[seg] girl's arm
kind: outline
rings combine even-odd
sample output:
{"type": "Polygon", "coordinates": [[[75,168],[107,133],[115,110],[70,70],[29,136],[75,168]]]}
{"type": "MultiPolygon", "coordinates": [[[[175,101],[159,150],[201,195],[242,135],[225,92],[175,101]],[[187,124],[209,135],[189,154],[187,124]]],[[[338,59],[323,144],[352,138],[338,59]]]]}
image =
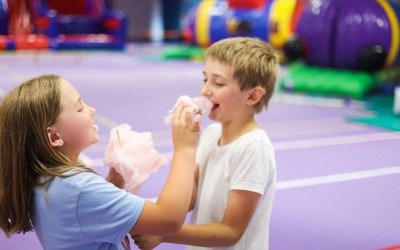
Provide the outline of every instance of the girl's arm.
{"type": "Polygon", "coordinates": [[[106,182],[107,181],[113,184],[117,187],[121,189],[123,189],[125,185],[125,182],[123,178],[115,169],[116,168],[111,167],[109,170],[108,174],[106,178],[106,182]]]}
{"type": "Polygon", "coordinates": [[[228,201],[224,216],[223,221],[214,223],[199,225],[184,225],[177,234],[161,237],[134,236],[135,242],[139,247],[141,249],[152,249],[160,243],[165,242],[208,247],[225,247],[235,244],[240,239],[247,227],[255,211],[260,199],[261,195],[257,193],[243,190],[232,190],[229,194],[228,201]]]}
{"type": "Polygon", "coordinates": [[[170,173],[165,185],[156,203],[146,201],[140,216],[133,228],[130,230],[130,234],[163,235],[176,233],[181,227],[185,219],[191,199],[193,186],[193,180],[195,164],[195,153],[200,131],[199,125],[200,119],[200,115],[196,115],[193,121],[192,118],[193,108],[179,106],[174,115],[172,126],[172,137],[174,144],[174,154],[172,160],[170,173]]]}

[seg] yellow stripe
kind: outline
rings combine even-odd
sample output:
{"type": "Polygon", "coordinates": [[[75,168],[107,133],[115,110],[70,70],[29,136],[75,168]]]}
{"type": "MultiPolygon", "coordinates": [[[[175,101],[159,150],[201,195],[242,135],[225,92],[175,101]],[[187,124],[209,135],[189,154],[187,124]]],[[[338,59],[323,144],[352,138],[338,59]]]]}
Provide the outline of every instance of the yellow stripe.
{"type": "Polygon", "coordinates": [[[271,25],[275,25],[277,29],[275,32],[270,31],[269,37],[271,44],[277,48],[282,48],[285,42],[292,36],[291,25],[291,20],[292,20],[296,5],[297,0],[275,0],[272,4],[270,12],[270,19],[271,25]]]}
{"type": "Polygon", "coordinates": [[[399,51],[399,28],[398,24],[399,22],[396,15],[391,6],[386,0],[377,0],[377,1],[382,7],[385,11],[388,16],[390,22],[392,34],[392,37],[391,44],[387,59],[386,60],[386,65],[388,66],[392,64],[396,58],[397,55],[399,51]]]}
{"type": "Polygon", "coordinates": [[[210,43],[210,32],[209,34],[210,26],[210,21],[211,17],[210,10],[214,5],[216,1],[217,0],[203,0],[199,5],[198,14],[195,25],[196,34],[198,45],[205,47],[209,45],[210,43]]]}

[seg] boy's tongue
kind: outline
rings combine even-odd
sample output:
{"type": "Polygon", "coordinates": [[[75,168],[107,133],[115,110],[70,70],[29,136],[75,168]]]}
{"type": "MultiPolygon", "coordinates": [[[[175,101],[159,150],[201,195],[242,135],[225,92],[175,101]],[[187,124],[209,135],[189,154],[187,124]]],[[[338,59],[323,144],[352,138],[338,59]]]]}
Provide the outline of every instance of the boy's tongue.
{"type": "Polygon", "coordinates": [[[219,104],[213,104],[211,111],[215,111],[219,106],[219,104]]]}

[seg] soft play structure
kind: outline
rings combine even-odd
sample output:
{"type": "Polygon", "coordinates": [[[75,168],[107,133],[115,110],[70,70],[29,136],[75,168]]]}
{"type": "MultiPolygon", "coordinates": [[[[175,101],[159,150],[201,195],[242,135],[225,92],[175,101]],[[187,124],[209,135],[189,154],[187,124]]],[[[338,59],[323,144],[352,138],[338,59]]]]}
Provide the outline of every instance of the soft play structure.
{"type": "Polygon", "coordinates": [[[399,32],[400,1],[396,0],[303,0],[201,0],[189,13],[184,26],[185,30],[186,40],[193,44],[206,47],[215,42],[224,38],[238,36],[246,36],[257,37],[271,43],[275,48],[285,49],[285,55],[291,59],[301,58],[309,65],[342,69],[373,71],[394,65],[400,61],[399,47],[400,43],[399,32]]]}
{"type": "Polygon", "coordinates": [[[303,10],[307,0],[203,0],[198,2],[191,10],[187,16],[184,25],[184,37],[186,41],[194,45],[206,47],[217,41],[228,37],[245,36],[257,37],[263,40],[270,41],[274,47],[281,48],[288,39],[291,38],[296,29],[298,21],[303,10]]]}
{"type": "Polygon", "coordinates": [[[0,50],[39,49],[123,49],[126,39],[127,21],[124,13],[113,11],[107,7],[104,0],[0,0],[0,50]]]}
{"type": "Polygon", "coordinates": [[[215,42],[224,38],[238,36],[252,36],[268,41],[275,47],[280,54],[285,54],[281,58],[290,62],[297,62],[288,64],[287,75],[281,78],[281,87],[287,90],[361,98],[375,88],[388,81],[395,84],[400,81],[399,77],[393,77],[393,72],[399,72],[400,54],[400,28],[399,24],[400,10],[400,0],[248,0],[202,0],[191,11],[187,16],[184,33],[187,41],[195,45],[206,47],[215,42]]]}
{"type": "Polygon", "coordinates": [[[400,43],[399,39],[400,33],[399,19],[400,15],[400,1],[390,0],[322,0],[320,1],[311,1],[304,10],[300,18],[294,37],[285,42],[284,48],[286,56],[291,59],[301,59],[306,64],[296,64],[289,67],[287,75],[281,79],[281,88],[290,89],[309,93],[330,94],[357,98],[362,98],[372,90],[390,82],[394,86],[400,82],[399,71],[400,56],[399,51],[400,43]]]}
{"type": "Polygon", "coordinates": [[[302,14],[299,21],[296,32],[296,36],[293,40],[286,44],[286,49],[288,57],[301,57],[307,64],[325,67],[356,70],[374,71],[394,65],[400,61],[399,46],[400,46],[399,35],[400,28],[399,24],[400,10],[400,1],[396,0],[323,0],[319,1],[312,1],[307,5],[302,14]]]}
{"type": "Polygon", "coordinates": [[[217,41],[228,37],[237,36],[249,36],[258,37],[264,40],[268,40],[267,27],[268,29],[268,15],[271,1],[255,0],[240,1],[236,0],[203,0],[193,7],[187,16],[184,26],[184,39],[192,44],[205,47],[217,41]]]}
{"type": "Polygon", "coordinates": [[[2,0],[0,3],[0,50],[41,49],[45,49],[49,47],[49,40],[47,36],[39,34],[35,34],[28,2],[24,0],[2,0]]]}
{"type": "Polygon", "coordinates": [[[123,49],[126,40],[127,24],[125,13],[113,11],[106,6],[104,0],[30,0],[32,4],[32,11],[35,21],[35,32],[41,34],[45,34],[51,39],[51,47],[54,49],[123,49]]]}
{"type": "MultiPolygon", "coordinates": [[[[183,38],[190,47],[185,46],[181,51],[174,49],[171,53],[167,52],[170,58],[199,58],[198,50],[192,49],[196,46],[205,48],[217,41],[228,37],[243,36],[257,37],[263,40],[269,41],[275,48],[281,49],[287,40],[291,39],[297,27],[297,23],[308,0],[202,0],[194,4],[186,16],[183,25],[183,38]],[[191,51],[195,51],[191,57],[191,51]]],[[[282,53],[278,53],[282,61],[284,59],[282,53]]]]}

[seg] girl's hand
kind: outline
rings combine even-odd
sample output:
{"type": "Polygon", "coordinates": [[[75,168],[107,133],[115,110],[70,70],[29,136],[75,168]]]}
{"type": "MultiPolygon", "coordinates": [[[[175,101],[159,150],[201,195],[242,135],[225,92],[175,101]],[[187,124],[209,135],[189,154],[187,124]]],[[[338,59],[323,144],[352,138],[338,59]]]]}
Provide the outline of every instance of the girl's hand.
{"type": "Polygon", "coordinates": [[[175,150],[177,149],[189,147],[190,148],[195,148],[198,142],[200,134],[200,129],[201,113],[196,113],[193,119],[193,114],[194,110],[192,106],[185,106],[179,105],[176,109],[173,119],[172,124],[172,138],[174,145],[175,150]]]}
{"type": "Polygon", "coordinates": [[[115,169],[116,168],[110,167],[109,170],[109,172],[106,178],[106,182],[107,181],[114,184],[117,187],[121,189],[123,189],[125,185],[125,182],[123,178],[115,169]]]}
{"type": "Polygon", "coordinates": [[[137,235],[133,235],[132,238],[139,249],[144,250],[148,250],[153,249],[159,245],[162,241],[162,237],[160,236],[147,236],[137,235]]]}

